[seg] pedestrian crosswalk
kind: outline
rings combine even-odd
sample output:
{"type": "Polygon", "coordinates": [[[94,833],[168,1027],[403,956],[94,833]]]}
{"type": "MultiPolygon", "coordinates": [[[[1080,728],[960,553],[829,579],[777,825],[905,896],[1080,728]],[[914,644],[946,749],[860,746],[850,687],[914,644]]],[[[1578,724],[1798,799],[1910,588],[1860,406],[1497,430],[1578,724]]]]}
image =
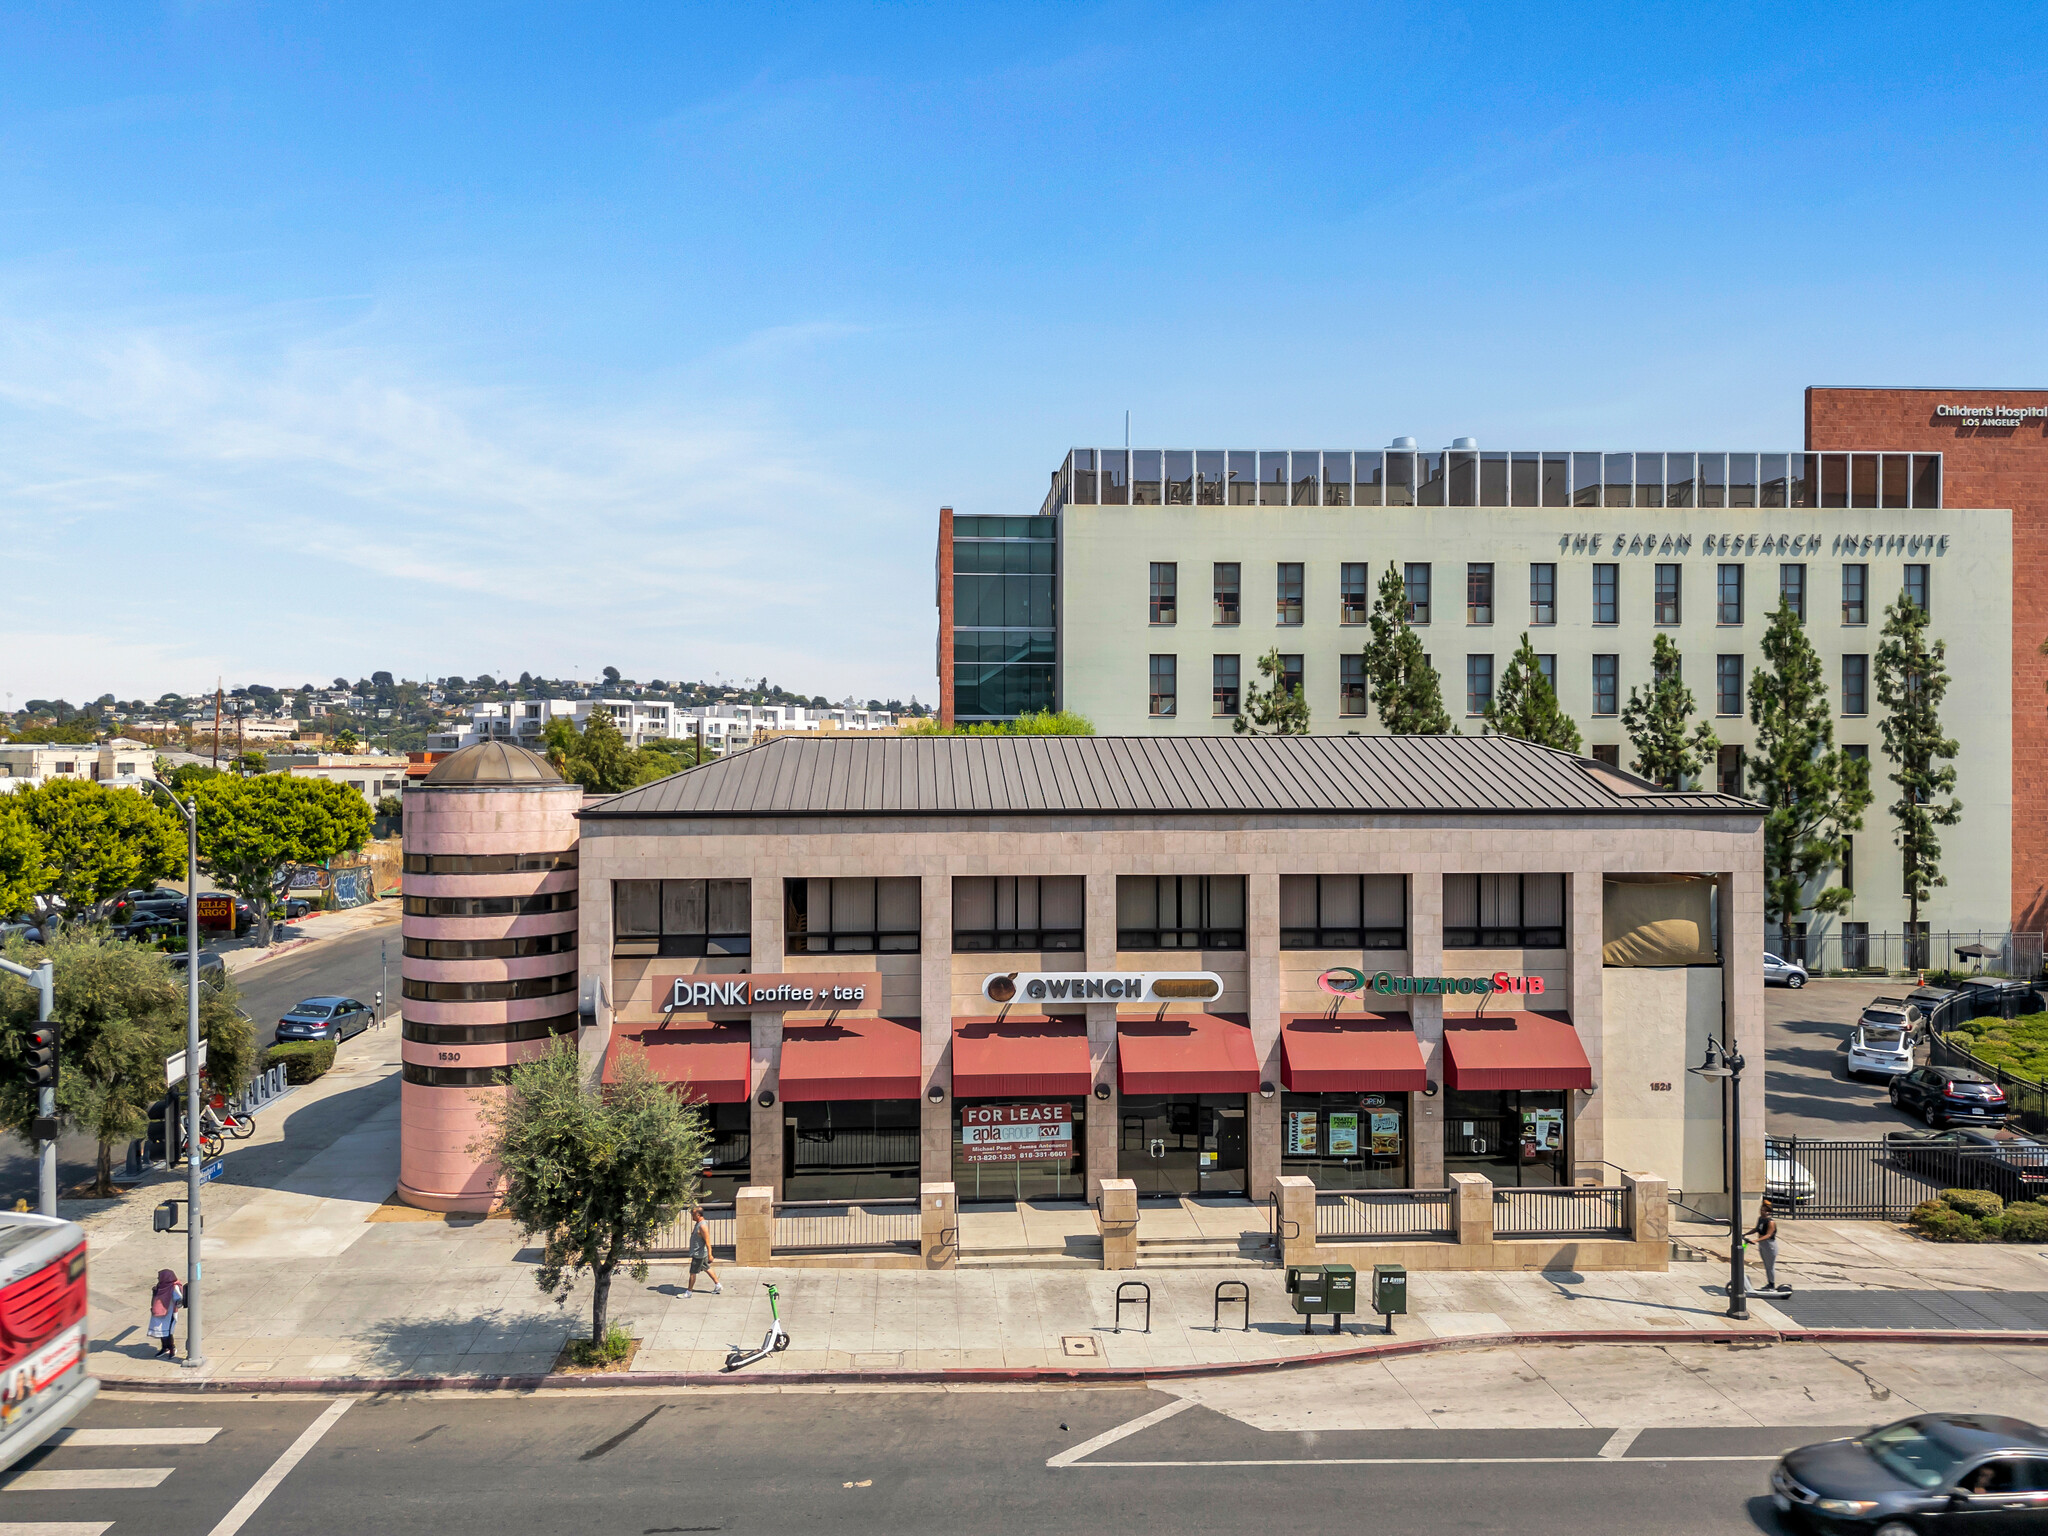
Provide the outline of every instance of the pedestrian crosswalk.
{"type": "MultiPolygon", "coordinates": [[[[123,1467],[34,1467],[0,1475],[0,1493],[58,1493],[157,1488],[173,1475],[175,1465],[123,1467]]],[[[220,1426],[140,1426],[121,1428],[67,1428],[50,1437],[51,1448],[106,1450],[157,1448],[206,1445],[222,1432],[220,1426]]],[[[113,1527],[113,1521],[0,1521],[0,1536],[102,1536],[113,1527]]]]}

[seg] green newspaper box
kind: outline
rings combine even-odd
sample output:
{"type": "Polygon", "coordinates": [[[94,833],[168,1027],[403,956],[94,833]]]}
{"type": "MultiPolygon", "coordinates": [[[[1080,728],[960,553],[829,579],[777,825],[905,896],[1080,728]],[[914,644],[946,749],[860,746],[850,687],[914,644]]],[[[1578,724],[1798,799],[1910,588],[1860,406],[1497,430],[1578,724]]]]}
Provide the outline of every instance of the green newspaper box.
{"type": "Polygon", "coordinates": [[[1386,1318],[1386,1331],[1392,1333],[1392,1316],[1397,1313],[1405,1315],[1407,1292],[1405,1267],[1393,1264],[1378,1264],[1373,1267],[1373,1310],[1386,1318]]]}

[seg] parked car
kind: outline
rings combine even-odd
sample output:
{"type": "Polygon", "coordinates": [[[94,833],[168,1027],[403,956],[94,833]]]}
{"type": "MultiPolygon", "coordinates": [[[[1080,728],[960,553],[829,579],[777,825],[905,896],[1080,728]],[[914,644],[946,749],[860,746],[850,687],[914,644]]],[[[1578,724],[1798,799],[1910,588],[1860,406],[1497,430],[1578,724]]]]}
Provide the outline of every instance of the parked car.
{"type": "Polygon", "coordinates": [[[1787,1523],[1805,1531],[1882,1533],[1886,1536],[1932,1536],[1936,1533],[2034,1531],[2048,1526],[2048,1433],[2025,1421],[2001,1416],[1970,1414],[1923,1414],[1875,1429],[1859,1437],[1822,1442],[1791,1451],[1774,1466],[1768,1482],[1772,1501],[1787,1523]]]}
{"type": "Polygon", "coordinates": [[[1850,1036],[1846,1069],[1851,1078],[1867,1075],[1891,1078],[1911,1070],[1913,1066],[1913,1042],[1925,1017],[1908,999],[1880,996],[1867,1005],[1850,1036]]]}
{"type": "Polygon", "coordinates": [[[1971,1017],[1975,999],[1969,994],[1957,989],[1927,986],[1914,989],[1905,1000],[1918,1009],[1923,1017],[1923,1033],[1931,1035],[1944,1032],[1960,1021],[1971,1017]]]}
{"type": "Polygon", "coordinates": [[[283,904],[283,914],[286,921],[294,921],[305,916],[314,909],[314,903],[306,898],[295,897],[286,899],[283,904]]]}
{"type": "Polygon", "coordinates": [[[1965,1017],[1993,1017],[2012,1018],[2044,1011],[2041,996],[2027,983],[1996,977],[1971,977],[1959,980],[1955,985],[1957,990],[1966,994],[1971,999],[1965,1010],[1965,1017]]]}
{"type": "Polygon", "coordinates": [[[1791,1157],[1788,1151],[1778,1144],[1767,1140],[1766,1150],[1764,1194],[1776,1205],[1795,1206],[1810,1203],[1816,1197],[1817,1183],[1811,1172],[1802,1164],[1791,1157]]]}
{"type": "Polygon", "coordinates": [[[1917,1115],[1929,1126],[1944,1128],[1961,1121],[1974,1124],[2003,1125],[2008,1113],[2008,1100],[2001,1086],[1979,1073],[1959,1067],[1925,1065],[1892,1080],[1889,1098],[1894,1108],[1917,1115]]]}
{"type": "Polygon", "coordinates": [[[41,931],[39,926],[28,922],[12,921],[0,924],[0,947],[18,936],[30,944],[41,943],[41,931]]]}
{"type": "Polygon", "coordinates": [[[369,1028],[374,1021],[374,1015],[368,1006],[357,1000],[340,997],[316,997],[301,1001],[281,1017],[274,1034],[276,1043],[311,1040],[342,1041],[369,1028]]]}
{"type": "Polygon", "coordinates": [[[1962,1129],[1938,1132],[1892,1132],[1885,1137],[1890,1157],[1902,1166],[1933,1176],[1946,1187],[1985,1188],[2010,1201],[2048,1196],[2048,1144],[2015,1131],[1962,1129]]]}
{"type": "Polygon", "coordinates": [[[1807,970],[1802,964],[1784,959],[1767,951],[1764,955],[1764,981],[1766,985],[1781,984],[1796,989],[1804,986],[1808,978],[1807,970]]]}
{"type": "MultiPolygon", "coordinates": [[[[225,985],[227,973],[223,958],[217,952],[203,951],[198,955],[200,984],[204,987],[218,988],[225,985]]],[[[187,968],[189,956],[184,953],[176,953],[169,957],[173,968],[181,973],[187,968]]]]}

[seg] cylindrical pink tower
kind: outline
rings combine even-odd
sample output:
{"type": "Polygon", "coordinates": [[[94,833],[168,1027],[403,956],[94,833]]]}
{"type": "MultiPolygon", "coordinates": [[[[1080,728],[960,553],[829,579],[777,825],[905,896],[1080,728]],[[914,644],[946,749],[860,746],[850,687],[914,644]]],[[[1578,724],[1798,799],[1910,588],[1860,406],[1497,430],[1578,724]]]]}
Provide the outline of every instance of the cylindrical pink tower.
{"type": "Polygon", "coordinates": [[[479,1099],[497,1094],[498,1068],[545,1053],[550,1037],[577,1028],[577,820],[584,792],[530,750],[494,740],[462,749],[438,763],[404,796],[403,1011],[400,1198],[413,1206],[442,1211],[486,1211],[493,1203],[497,1174],[469,1149],[480,1130],[479,1099]]]}

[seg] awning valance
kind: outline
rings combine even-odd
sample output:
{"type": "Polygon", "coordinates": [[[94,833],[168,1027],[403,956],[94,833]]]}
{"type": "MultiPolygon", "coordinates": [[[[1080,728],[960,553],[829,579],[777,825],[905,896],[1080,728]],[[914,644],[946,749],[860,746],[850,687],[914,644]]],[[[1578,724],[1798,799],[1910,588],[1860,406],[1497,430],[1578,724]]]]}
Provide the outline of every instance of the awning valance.
{"type": "Polygon", "coordinates": [[[1158,1019],[1119,1019],[1118,1024],[1120,1092],[1134,1096],[1209,1093],[1227,1094],[1257,1092],[1260,1076],[1250,1028],[1242,1018],[1210,1014],[1177,1014],[1158,1019]]]}
{"type": "Polygon", "coordinates": [[[619,1059],[624,1052],[636,1051],[644,1055],[649,1067],[665,1082],[687,1086],[686,1098],[712,1103],[743,1103],[749,1097],[751,1060],[750,1027],[744,1024],[717,1024],[646,1031],[640,1035],[614,1034],[606,1053],[601,1081],[607,1084],[615,1082],[619,1059]]]}
{"type": "Polygon", "coordinates": [[[1092,1078],[1085,1021],[1012,1014],[1002,1017],[954,1018],[952,1089],[955,1099],[1033,1096],[1082,1097],[1089,1093],[1092,1078]]]}
{"type": "Polygon", "coordinates": [[[916,1099],[921,1091],[921,1048],[918,1022],[883,1018],[841,1015],[830,1021],[784,1022],[779,1080],[781,1097],[790,1103],[841,1100],[916,1099]]]}
{"type": "Polygon", "coordinates": [[[1446,1086],[1460,1090],[1567,1090],[1593,1087],[1590,1063],[1569,1017],[1528,1012],[1489,1013],[1477,1016],[1447,1016],[1445,1020],[1446,1086]]]}
{"type": "Polygon", "coordinates": [[[1420,1046],[1408,1015],[1345,1013],[1336,1015],[1286,1015],[1282,1021],[1283,1086],[1295,1092],[1420,1092],[1428,1081],[1420,1046]]]}

